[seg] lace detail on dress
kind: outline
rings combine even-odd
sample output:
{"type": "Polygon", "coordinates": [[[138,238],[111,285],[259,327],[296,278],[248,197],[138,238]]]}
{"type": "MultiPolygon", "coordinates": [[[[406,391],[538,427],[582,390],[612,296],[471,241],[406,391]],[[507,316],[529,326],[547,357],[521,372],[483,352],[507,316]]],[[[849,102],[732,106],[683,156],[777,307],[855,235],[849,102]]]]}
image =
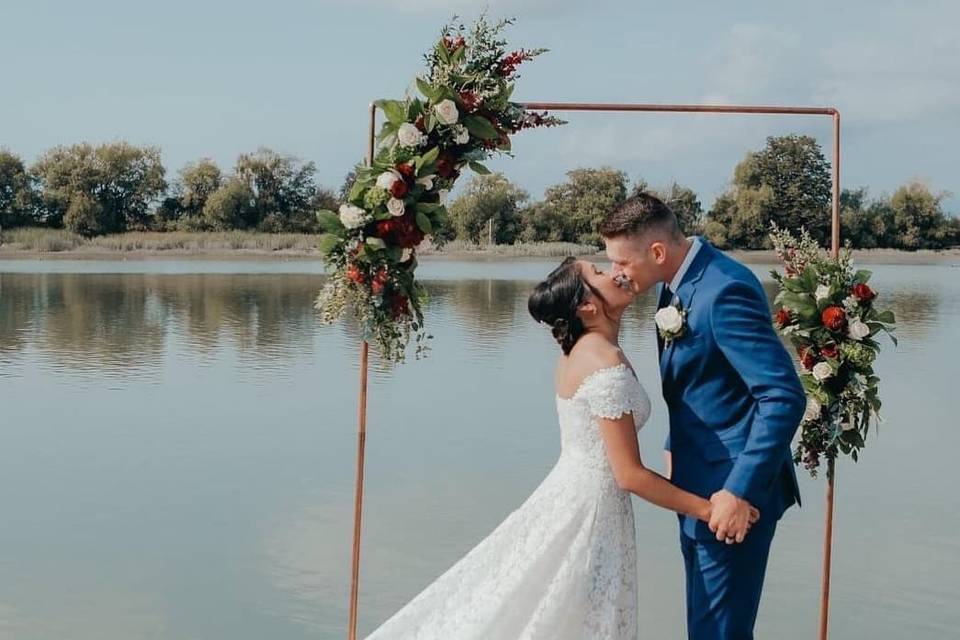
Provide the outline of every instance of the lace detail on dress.
{"type": "Polygon", "coordinates": [[[557,463],[535,491],[488,536],[376,630],[366,640],[626,640],[636,640],[638,631],[636,547],[634,517],[629,493],[620,489],[610,469],[596,416],[615,418],[631,412],[639,429],[651,411],[648,398],[626,364],[598,370],[586,378],[571,398],[556,397],[561,435],[561,453],[557,463]]]}
{"type": "MultiPolygon", "coordinates": [[[[574,396],[581,395],[586,398],[591,413],[595,416],[610,419],[617,419],[626,413],[630,413],[638,409],[649,408],[648,398],[629,367],[624,362],[620,364],[596,370],[584,379],[574,396]]],[[[641,424],[648,416],[643,416],[640,420],[641,424]]]]}

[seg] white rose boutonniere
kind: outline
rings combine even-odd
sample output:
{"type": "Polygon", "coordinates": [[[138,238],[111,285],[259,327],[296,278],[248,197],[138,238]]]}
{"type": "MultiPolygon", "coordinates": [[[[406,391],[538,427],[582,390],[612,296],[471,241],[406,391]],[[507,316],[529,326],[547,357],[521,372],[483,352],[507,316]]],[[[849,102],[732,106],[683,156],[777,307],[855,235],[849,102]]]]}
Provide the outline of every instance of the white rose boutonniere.
{"type": "Polygon", "coordinates": [[[669,343],[683,336],[686,331],[686,320],[687,312],[676,305],[669,305],[657,311],[654,318],[658,329],[658,333],[665,343],[669,343]]]}

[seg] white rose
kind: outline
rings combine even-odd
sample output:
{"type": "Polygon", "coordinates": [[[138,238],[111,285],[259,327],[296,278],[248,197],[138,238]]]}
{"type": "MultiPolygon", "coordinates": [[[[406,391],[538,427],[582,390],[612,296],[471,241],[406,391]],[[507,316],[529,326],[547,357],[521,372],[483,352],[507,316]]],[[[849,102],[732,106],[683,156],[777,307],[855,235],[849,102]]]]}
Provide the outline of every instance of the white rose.
{"type": "Polygon", "coordinates": [[[390,214],[396,217],[404,215],[405,211],[405,206],[403,200],[395,198],[390,198],[387,204],[387,208],[390,214]]]}
{"type": "Polygon", "coordinates": [[[821,284],[817,288],[815,293],[815,297],[818,302],[824,300],[830,296],[830,286],[821,284]]]}
{"type": "Polygon", "coordinates": [[[447,198],[450,191],[446,189],[443,189],[438,192],[439,200],[439,204],[444,205],[446,204],[447,198]]]}
{"type": "Polygon", "coordinates": [[[461,145],[468,143],[470,139],[470,135],[468,130],[465,126],[461,125],[457,125],[454,130],[454,142],[461,145]]]}
{"type": "Polygon", "coordinates": [[[870,335],[871,331],[868,325],[863,322],[858,318],[854,318],[848,325],[848,333],[851,339],[859,341],[862,340],[870,335]]]}
{"type": "Polygon", "coordinates": [[[425,137],[416,126],[410,123],[401,124],[397,133],[397,137],[400,144],[405,147],[418,147],[425,141],[425,137]]]}
{"type": "Polygon", "coordinates": [[[404,248],[402,252],[401,258],[400,262],[406,262],[411,258],[413,254],[413,250],[410,248],[404,248]]]}
{"type": "Polygon", "coordinates": [[[428,191],[433,189],[434,183],[435,174],[431,174],[417,179],[416,183],[423,186],[428,191]]]}
{"type": "Polygon", "coordinates": [[[849,296],[843,300],[843,304],[844,308],[849,312],[855,311],[859,306],[859,302],[854,296],[849,296]]]}
{"type": "Polygon", "coordinates": [[[815,379],[821,382],[833,376],[834,372],[830,364],[826,362],[818,362],[813,368],[812,373],[815,379]]]}
{"type": "Polygon", "coordinates": [[[819,418],[822,410],[822,407],[819,401],[815,398],[811,396],[807,396],[807,402],[805,411],[803,417],[803,422],[809,422],[819,418]]]}
{"type": "Polygon", "coordinates": [[[390,170],[388,170],[378,175],[376,182],[376,186],[388,191],[396,181],[401,179],[400,173],[390,170]]]}
{"type": "Polygon", "coordinates": [[[661,330],[667,333],[677,333],[683,326],[683,317],[676,307],[671,305],[658,310],[655,315],[655,323],[661,330]]]}
{"type": "Polygon", "coordinates": [[[374,237],[366,238],[367,245],[375,249],[383,249],[387,246],[383,239],[374,237]]]}
{"type": "Polygon", "coordinates": [[[434,106],[434,111],[438,119],[442,124],[449,125],[455,124],[459,118],[459,113],[455,104],[451,99],[446,99],[434,106]]]}
{"type": "Polygon", "coordinates": [[[356,228],[363,225],[367,220],[367,215],[366,211],[356,206],[349,204],[342,204],[339,209],[339,217],[344,226],[350,229],[356,228]]]}

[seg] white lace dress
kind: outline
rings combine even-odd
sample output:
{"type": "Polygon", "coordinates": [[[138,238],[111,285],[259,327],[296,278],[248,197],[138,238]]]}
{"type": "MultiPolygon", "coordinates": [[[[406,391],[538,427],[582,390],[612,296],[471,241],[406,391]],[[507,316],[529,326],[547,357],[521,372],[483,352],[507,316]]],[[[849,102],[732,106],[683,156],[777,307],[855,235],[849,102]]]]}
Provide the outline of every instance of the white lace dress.
{"type": "Polygon", "coordinates": [[[597,416],[616,418],[631,412],[638,430],[650,415],[650,399],[625,363],[598,370],[586,378],[571,398],[557,397],[562,452],[556,464],[535,491],[488,536],[423,591],[366,638],[374,640],[632,640],[637,637],[637,573],[634,518],[629,493],[617,487],[596,420],[597,416]]]}

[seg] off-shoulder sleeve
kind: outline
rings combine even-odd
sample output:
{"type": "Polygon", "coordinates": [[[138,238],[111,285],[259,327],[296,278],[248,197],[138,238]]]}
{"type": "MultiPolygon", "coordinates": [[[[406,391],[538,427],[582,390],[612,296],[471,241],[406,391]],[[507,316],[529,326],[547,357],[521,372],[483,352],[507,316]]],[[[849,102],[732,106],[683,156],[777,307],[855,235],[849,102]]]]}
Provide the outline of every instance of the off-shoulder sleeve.
{"type": "Polygon", "coordinates": [[[632,413],[639,405],[640,386],[627,365],[621,364],[600,369],[589,375],[583,382],[583,394],[587,401],[591,415],[609,419],[617,419],[628,413],[632,413]]]}

